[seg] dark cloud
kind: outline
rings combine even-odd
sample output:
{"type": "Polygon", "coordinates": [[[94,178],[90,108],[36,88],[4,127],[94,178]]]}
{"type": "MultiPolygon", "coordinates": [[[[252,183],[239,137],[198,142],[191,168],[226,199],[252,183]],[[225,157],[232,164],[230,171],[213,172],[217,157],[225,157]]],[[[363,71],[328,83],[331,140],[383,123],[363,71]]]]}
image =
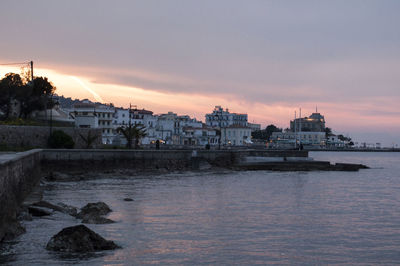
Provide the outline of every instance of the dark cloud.
{"type": "Polygon", "coordinates": [[[363,102],[376,96],[399,97],[398,86],[400,82],[400,34],[398,33],[400,2],[395,0],[378,1],[348,0],[328,1],[323,0],[293,1],[238,1],[232,0],[210,1],[180,1],[176,0],[160,1],[122,1],[114,2],[102,0],[82,1],[78,0],[60,1],[45,0],[29,1],[6,1],[1,2],[0,17],[1,26],[0,59],[14,61],[33,59],[40,66],[52,65],[59,71],[88,77],[97,82],[118,84],[171,93],[208,94],[235,96],[248,102],[259,102],[264,103],[285,102],[291,104],[306,102],[363,102]]]}

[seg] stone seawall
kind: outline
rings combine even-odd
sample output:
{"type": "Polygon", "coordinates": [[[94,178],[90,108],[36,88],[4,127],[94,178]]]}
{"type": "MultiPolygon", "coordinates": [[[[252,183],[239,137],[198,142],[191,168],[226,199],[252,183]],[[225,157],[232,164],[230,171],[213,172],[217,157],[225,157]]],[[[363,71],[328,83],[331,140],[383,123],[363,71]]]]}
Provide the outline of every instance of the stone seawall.
{"type": "Polygon", "coordinates": [[[95,171],[113,168],[125,168],[143,170],[147,169],[152,170],[163,169],[172,170],[197,169],[199,162],[206,162],[213,166],[220,167],[232,167],[238,164],[248,156],[275,157],[308,157],[308,151],[279,151],[257,150],[160,150],[76,150],[45,150],[42,151],[42,167],[48,171],[95,171]]]}
{"type": "MultiPolygon", "coordinates": [[[[6,145],[12,147],[31,147],[44,148],[48,146],[48,140],[50,133],[50,127],[42,126],[18,126],[0,125],[0,145],[6,145]]],[[[80,133],[83,137],[87,138],[89,130],[91,131],[91,136],[96,135],[98,136],[91,147],[96,148],[102,146],[101,129],[88,129],[84,128],[64,127],[52,127],[52,133],[56,130],[61,130],[72,137],[75,143],[75,148],[85,148],[86,144],[80,135],[80,133]]]]}
{"type": "Polygon", "coordinates": [[[37,184],[41,177],[40,170],[40,162],[41,150],[32,150],[26,152],[2,155],[0,158],[0,241],[2,240],[12,225],[16,223],[16,217],[18,206],[22,203],[25,198],[31,191],[33,187],[37,184]]]}

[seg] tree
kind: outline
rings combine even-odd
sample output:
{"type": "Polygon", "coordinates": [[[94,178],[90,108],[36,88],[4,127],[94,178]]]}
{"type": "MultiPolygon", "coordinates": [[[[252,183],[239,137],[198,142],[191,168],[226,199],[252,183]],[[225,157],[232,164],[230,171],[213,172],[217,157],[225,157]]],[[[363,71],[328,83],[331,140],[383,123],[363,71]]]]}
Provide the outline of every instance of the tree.
{"type": "Polygon", "coordinates": [[[135,140],[135,149],[138,148],[140,138],[146,136],[146,131],[144,126],[140,124],[134,125],[129,124],[129,125],[124,127],[124,126],[118,128],[117,131],[118,132],[123,134],[127,141],[127,146],[130,150],[132,147],[132,140],[135,140]]]}
{"type": "Polygon", "coordinates": [[[271,136],[273,132],[282,132],[282,129],[275,126],[276,125],[270,124],[272,125],[268,125],[264,130],[259,130],[252,132],[252,137],[256,139],[259,139],[269,141],[271,136]]]}
{"type": "Polygon", "coordinates": [[[276,125],[270,124],[272,125],[268,125],[265,130],[266,132],[268,142],[269,141],[271,136],[272,136],[272,133],[275,132],[282,132],[282,129],[275,126],[276,125]]]}
{"type": "Polygon", "coordinates": [[[60,149],[62,148],[71,149],[73,148],[75,144],[71,136],[65,133],[65,132],[61,130],[57,130],[53,132],[52,133],[49,137],[48,143],[51,148],[60,149]]]}
{"type": "Polygon", "coordinates": [[[88,149],[92,148],[92,145],[99,136],[95,134],[96,135],[92,135],[92,131],[90,130],[89,130],[86,136],[80,133],[79,134],[79,135],[82,139],[86,145],[85,146],[86,149],[88,149]]]}
{"type": "Polygon", "coordinates": [[[325,129],[325,134],[326,138],[333,135],[332,130],[331,128],[327,127],[325,129]]]}
{"type": "Polygon", "coordinates": [[[39,110],[44,110],[53,107],[54,104],[51,97],[56,89],[50,81],[45,77],[36,77],[33,81],[29,82],[25,81],[19,74],[9,73],[0,81],[0,110],[4,119],[10,118],[11,113],[14,103],[17,107],[19,104],[19,109],[17,113],[18,117],[23,117],[25,118],[34,111],[39,110]]]}
{"type": "Polygon", "coordinates": [[[22,86],[24,85],[22,79],[18,74],[13,73],[9,73],[5,75],[5,76],[0,82],[0,111],[2,112],[3,116],[4,119],[8,119],[10,117],[10,113],[12,109],[13,100],[15,100],[17,93],[22,86]]]}
{"type": "Polygon", "coordinates": [[[54,106],[54,103],[51,97],[56,89],[56,87],[45,77],[35,77],[32,83],[28,83],[27,87],[30,88],[30,91],[26,90],[25,89],[26,93],[23,93],[19,100],[21,103],[21,115],[25,118],[31,113],[36,110],[40,111],[41,110],[45,110],[54,106]]]}

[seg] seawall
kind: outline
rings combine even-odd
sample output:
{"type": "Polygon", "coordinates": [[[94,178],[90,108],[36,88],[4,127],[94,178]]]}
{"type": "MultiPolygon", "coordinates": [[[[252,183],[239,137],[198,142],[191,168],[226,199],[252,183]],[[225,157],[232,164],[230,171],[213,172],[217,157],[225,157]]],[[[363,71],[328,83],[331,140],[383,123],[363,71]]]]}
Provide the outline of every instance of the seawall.
{"type": "Polygon", "coordinates": [[[116,168],[125,168],[143,170],[152,170],[163,169],[172,170],[197,169],[199,163],[206,162],[213,166],[230,168],[243,161],[245,157],[251,156],[268,157],[278,157],[282,158],[287,157],[305,158],[309,156],[307,151],[291,151],[247,150],[86,150],[88,149],[79,150],[75,149],[71,150],[52,150],[46,149],[42,151],[42,167],[47,171],[71,171],[75,170],[84,171],[88,170],[93,171],[116,168]]]}
{"type": "Polygon", "coordinates": [[[25,198],[31,191],[33,187],[37,184],[41,177],[40,162],[41,150],[30,150],[30,151],[13,154],[5,154],[0,157],[0,241],[2,240],[10,227],[11,226],[16,223],[16,218],[18,206],[22,203],[25,198]]]}

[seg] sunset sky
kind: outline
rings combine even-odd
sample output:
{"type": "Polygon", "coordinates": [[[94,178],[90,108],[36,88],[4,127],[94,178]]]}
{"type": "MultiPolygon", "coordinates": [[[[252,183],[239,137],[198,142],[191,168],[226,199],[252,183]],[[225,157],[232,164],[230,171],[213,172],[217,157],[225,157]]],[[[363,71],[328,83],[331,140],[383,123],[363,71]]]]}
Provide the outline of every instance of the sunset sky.
{"type": "MultiPolygon", "coordinates": [[[[381,143],[387,146],[400,145],[400,1],[394,0],[277,1],[259,0],[243,1],[227,0],[104,1],[100,0],[36,1],[3,0],[0,4],[0,63],[34,61],[35,75],[48,77],[57,88],[57,93],[67,97],[105,101],[126,107],[131,103],[159,114],[172,111],[193,116],[204,121],[204,114],[210,112],[216,104],[235,112],[248,113],[250,122],[261,123],[263,127],[271,123],[286,128],[300,106],[304,115],[310,115],[317,106],[334,132],[351,136],[355,142],[381,143]]],[[[19,72],[19,68],[0,65],[0,77],[9,72],[19,72]]]]}

